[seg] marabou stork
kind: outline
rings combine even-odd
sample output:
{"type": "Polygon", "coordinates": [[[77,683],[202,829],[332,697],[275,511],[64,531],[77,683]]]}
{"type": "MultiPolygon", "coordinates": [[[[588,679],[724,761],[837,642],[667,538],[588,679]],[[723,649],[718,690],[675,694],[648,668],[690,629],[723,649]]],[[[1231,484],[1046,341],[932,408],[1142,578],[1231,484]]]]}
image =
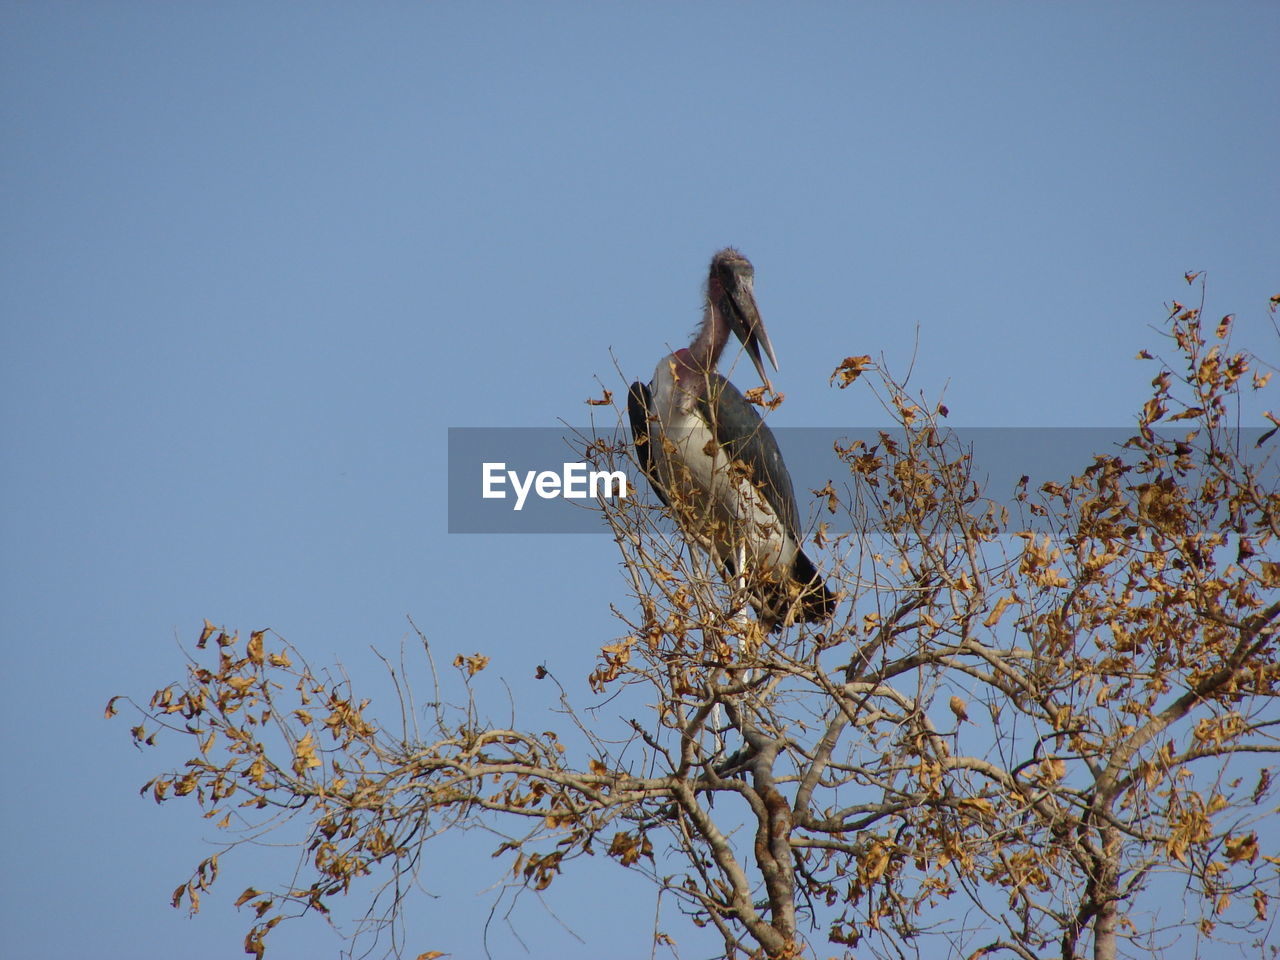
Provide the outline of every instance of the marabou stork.
{"type": "Polygon", "coordinates": [[[738,389],[715,369],[731,330],[742,343],[765,385],[769,386],[761,350],[776,370],[777,362],[753,295],[754,270],[747,258],[731,247],[715,253],[710,265],[703,320],[691,345],[661,358],[648,385],[636,382],[629,389],[628,408],[638,460],[662,502],[668,506],[686,536],[709,553],[723,574],[744,586],[762,624],[769,630],[797,621],[819,622],[831,616],[837,599],[803,550],[799,516],[792,483],[773,433],[738,389]]]}

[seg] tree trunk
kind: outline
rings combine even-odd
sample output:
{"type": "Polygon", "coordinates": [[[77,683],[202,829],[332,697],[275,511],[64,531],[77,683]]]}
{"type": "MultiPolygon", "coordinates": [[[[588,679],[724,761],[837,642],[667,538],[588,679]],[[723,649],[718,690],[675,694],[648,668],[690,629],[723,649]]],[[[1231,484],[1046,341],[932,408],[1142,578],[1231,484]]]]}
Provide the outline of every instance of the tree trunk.
{"type": "Polygon", "coordinates": [[[1112,827],[1104,827],[1100,832],[1101,854],[1094,896],[1097,908],[1094,920],[1094,939],[1093,960],[1117,960],[1117,936],[1119,913],[1119,888],[1118,857],[1121,846],[1117,831],[1112,827]]]}

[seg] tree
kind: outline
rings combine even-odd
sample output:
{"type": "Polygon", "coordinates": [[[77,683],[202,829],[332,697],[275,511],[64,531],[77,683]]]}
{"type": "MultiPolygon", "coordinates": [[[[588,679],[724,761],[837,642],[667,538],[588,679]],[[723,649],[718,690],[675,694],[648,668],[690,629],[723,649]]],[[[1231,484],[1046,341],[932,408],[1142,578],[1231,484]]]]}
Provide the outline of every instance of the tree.
{"type": "MultiPolygon", "coordinates": [[[[1280,859],[1275,843],[1278,663],[1280,495],[1268,459],[1274,428],[1247,447],[1230,423],[1241,394],[1267,386],[1256,357],[1230,349],[1231,316],[1207,331],[1201,310],[1173,303],[1166,331],[1173,358],[1159,367],[1131,438],[1058,482],[1017,485],[1010,509],[987,497],[969,452],[942,423],[946,408],[910,398],[903,384],[865,356],[846,359],[832,377],[840,388],[871,381],[894,425],[874,442],[840,445],[852,492],[817,491],[830,515],[813,536],[844,596],[836,622],[766,634],[706,559],[674,537],[658,506],[629,499],[601,505],[621,550],[634,606],[618,612],[624,635],[602,646],[589,686],[637,708],[622,739],[577,721],[583,754],[559,736],[486,723],[470,686],[489,658],[458,655],[454,702],[431,664],[433,694],[422,725],[403,671],[392,670],[402,694],[398,724],[376,723],[349,683],[314,671],[273,633],[253,632],[246,642],[206,621],[183,682],[157,690],[131,733],[137,743],[154,744],[160,729],[190,737],[191,759],[143,787],[158,801],[189,796],[229,835],[228,849],[292,816],[303,821],[307,880],[240,894],[254,914],[245,949],[261,957],[267,933],[293,912],[326,909],[364,875],[385,878],[379,922],[395,924],[408,878],[428,860],[434,836],[480,822],[496,826],[512,878],[541,890],[582,855],[603,852],[677,900],[693,923],[718,930],[726,957],[823,955],[833,943],[848,956],[1092,957],[1152,956],[1185,935],[1256,951],[1266,945],[1280,859]]],[[[172,897],[196,909],[218,874],[218,855],[203,860],[172,897]]],[[[626,447],[591,439],[584,452],[608,469],[626,447]]]]}

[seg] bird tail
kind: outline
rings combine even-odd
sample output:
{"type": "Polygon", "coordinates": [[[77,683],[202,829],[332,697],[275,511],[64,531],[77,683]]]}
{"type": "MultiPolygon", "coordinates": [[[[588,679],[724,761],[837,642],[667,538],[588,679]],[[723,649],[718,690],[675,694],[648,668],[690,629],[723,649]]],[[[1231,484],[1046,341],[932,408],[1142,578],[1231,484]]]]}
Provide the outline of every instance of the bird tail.
{"type": "Polygon", "coordinates": [[[830,590],[822,576],[807,555],[802,550],[797,552],[792,567],[792,575],[795,581],[802,585],[799,601],[799,619],[806,622],[820,622],[830,619],[834,613],[839,598],[837,594],[830,590]]]}

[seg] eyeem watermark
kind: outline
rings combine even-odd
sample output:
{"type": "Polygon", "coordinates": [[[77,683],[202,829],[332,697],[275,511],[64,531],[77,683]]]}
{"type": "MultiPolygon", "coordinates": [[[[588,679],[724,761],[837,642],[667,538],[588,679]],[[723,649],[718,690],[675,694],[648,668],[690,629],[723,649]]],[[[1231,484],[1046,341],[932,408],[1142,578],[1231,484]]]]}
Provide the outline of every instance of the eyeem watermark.
{"type": "MultiPolygon", "coordinates": [[[[566,534],[613,533],[597,504],[657,503],[632,454],[630,431],[620,425],[614,428],[586,427],[524,428],[450,428],[448,432],[448,531],[453,534],[566,534]]],[[[1129,461],[1135,454],[1125,444],[1136,428],[959,428],[947,436],[970,456],[971,474],[992,506],[1007,507],[1015,521],[1034,527],[1040,520],[1020,499],[1020,491],[1036,492],[1044,481],[1060,482],[1090,465],[1099,453],[1129,461]]],[[[906,443],[900,430],[858,427],[791,427],[773,429],[798,499],[802,527],[826,522],[828,537],[840,536],[852,523],[847,511],[827,512],[827,491],[832,487],[846,504],[875,495],[836,453],[836,446],[871,451],[889,441],[906,443]]],[[[1228,438],[1236,455],[1255,463],[1263,489],[1272,490],[1280,483],[1280,458],[1268,460],[1268,449],[1256,447],[1265,428],[1244,427],[1228,438]]],[[[874,533],[874,508],[858,521],[874,533]]]]}
{"type": "Polygon", "coordinates": [[[613,471],[593,470],[584,462],[563,462],[560,474],[550,470],[537,471],[529,470],[522,475],[514,470],[508,470],[506,462],[483,462],[482,467],[482,498],[487,499],[507,499],[507,482],[515,493],[514,511],[521,511],[531,490],[544,500],[560,498],[571,499],[588,499],[626,497],[629,492],[626,474],[620,470],[613,471]]]}
{"type": "Polygon", "coordinates": [[[448,531],[453,534],[598,533],[611,530],[598,505],[636,502],[647,481],[630,456],[630,433],[621,426],[609,429],[563,426],[546,428],[450,428],[448,432],[448,531]]]}

